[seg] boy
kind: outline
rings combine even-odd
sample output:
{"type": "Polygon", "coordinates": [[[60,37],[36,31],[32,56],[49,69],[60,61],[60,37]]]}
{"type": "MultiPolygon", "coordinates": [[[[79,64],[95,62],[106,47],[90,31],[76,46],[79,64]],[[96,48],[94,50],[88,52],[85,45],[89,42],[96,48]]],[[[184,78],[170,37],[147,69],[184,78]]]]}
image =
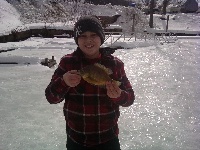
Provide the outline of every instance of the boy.
{"type": "Polygon", "coordinates": [[[118,137],[119,131],[117,122],[120,114],[119,110],[119,106],[123,106],[126,107],[132,105],[135,98],[134,92],[124,70],[124,65],[122,61],[110,54],[106,54],[100,46],[104,43],[105,37],[101,23],[96,17],[90,16],[81,17],[75,24],[74,29],[74,39],[78,47],[74,52],[63,57],[53,75],[50,83],[44,92],[49,103],[54,104],[61,102],[65,99],[63,110],[64,112],[66,122],[67,144],[67,150],[120,150],[120,146],[118,137]],[[91,84],[86,81],[80,76],[79,72],[83,67],[97,63],[98,63],[112,70],[111,78],[120,82],[122,84],[118,85],[111,81],[107,81],[104,87],[91,84]]]}

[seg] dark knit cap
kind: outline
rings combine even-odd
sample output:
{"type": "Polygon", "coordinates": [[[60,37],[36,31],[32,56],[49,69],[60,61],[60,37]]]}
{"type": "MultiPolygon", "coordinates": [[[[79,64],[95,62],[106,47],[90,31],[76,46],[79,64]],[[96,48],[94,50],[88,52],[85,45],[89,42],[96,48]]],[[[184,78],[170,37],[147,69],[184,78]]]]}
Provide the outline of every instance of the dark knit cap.
{"type": "Polygon", "coordinates": [[[81,17],[75,24],[74,29],[74,39],[77,45],[78,43],[78,37],[83,33],[87,31],[94,32],[99,36],[101,40],[101,44],[103,44],[105,39],[105,36],[104,31],[102,27],[101,22],[94,16],[83,16],[85,17],[81,17]]]}

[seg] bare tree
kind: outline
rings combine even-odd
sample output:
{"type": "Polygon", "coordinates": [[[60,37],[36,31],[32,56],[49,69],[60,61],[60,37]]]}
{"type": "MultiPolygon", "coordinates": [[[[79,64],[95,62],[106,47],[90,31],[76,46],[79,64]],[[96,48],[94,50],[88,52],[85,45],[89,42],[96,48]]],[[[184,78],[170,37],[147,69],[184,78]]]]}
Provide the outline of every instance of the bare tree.
{"type": "Polygon", "coordinates": [[[45,20],[46,24],[48,22],[52,23],[55,22],[66,22],[69,15],[69,14],[65,8],[61,3],[55,2],[51,2],[47,4],[43,4],[44,14],[43,13],[45,20]]]}
{"type": "Polygon", "coordinates": [[[166,9],[168,5],[171,0],[164,0],[162,4],[162,14],[165,15],[166,15],[166,9]]]}
{"type": "Polygon", "coordinates": [[[153,28],[153,15],[154,11],[153,13],[154,3],[155,3],[154,0],[151,0],[150,3],[150,17],[149,24],[150,28],[153,28]]]}
{"type": "Polygon", "coordinates": [[[15,6],[17,9],[18,10],[21,12],[20,18],[22,22],[27,23],[31,23],[36,22],[37,19],[40,15],[40,10],[35,8],[28,0],[21,0],[19,4],[15,5],[15,6]]]}

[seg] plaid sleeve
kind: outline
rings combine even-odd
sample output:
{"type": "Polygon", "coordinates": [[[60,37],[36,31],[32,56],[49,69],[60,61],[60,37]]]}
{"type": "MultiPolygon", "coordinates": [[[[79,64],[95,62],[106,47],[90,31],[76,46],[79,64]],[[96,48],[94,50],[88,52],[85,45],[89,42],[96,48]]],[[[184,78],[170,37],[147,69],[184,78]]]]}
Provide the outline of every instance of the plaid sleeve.
{"type": "Polygon", "coordinates": [[[117,64],[116,73],[117,71],[117,78],[120,79],[121,84],[120,87],[122,91],[120,97],[116,98],[111,98],[112,101],[118,105],[125,107],[127,107],[133,104],[133,103],[135,99],[135,95],[130,82],[127,77],[124,69],[124,63],[120,61],[121,62],[117,64]]]}
{"type": "Polygon", "coordinates": [[[64,68],[65,68],[65,64],[64,59],[61,59],[61,60],[58,67],[55,71],[53,75],[50,83],[47,87],[45,91],[45,95],[48,102],[52,104],[55,104],[60,102],[64,100],[64,98],[70,87],[65,84],[65,82],[62,77],[63,75],[66,71],[64,68]]]}

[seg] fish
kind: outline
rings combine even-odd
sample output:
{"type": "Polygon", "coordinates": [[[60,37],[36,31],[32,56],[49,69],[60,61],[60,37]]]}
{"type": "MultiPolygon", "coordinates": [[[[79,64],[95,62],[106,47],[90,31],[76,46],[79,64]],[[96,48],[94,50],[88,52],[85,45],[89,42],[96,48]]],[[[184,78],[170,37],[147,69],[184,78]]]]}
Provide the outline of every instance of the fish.
{"type": "Polygon", "coordinates": [[[115,82],[118,86],[122,83],[121,82],[114,80],[108,75],[111,75],[112,74],[112,70],[108,68],[107,68],[103,65],[98,63],[94,63],[96,64],[89,65],[83,68],[79,71],[80,76],[87,82],[93,85],[101,86],[105,86],[107,81],[115,82]]]}

